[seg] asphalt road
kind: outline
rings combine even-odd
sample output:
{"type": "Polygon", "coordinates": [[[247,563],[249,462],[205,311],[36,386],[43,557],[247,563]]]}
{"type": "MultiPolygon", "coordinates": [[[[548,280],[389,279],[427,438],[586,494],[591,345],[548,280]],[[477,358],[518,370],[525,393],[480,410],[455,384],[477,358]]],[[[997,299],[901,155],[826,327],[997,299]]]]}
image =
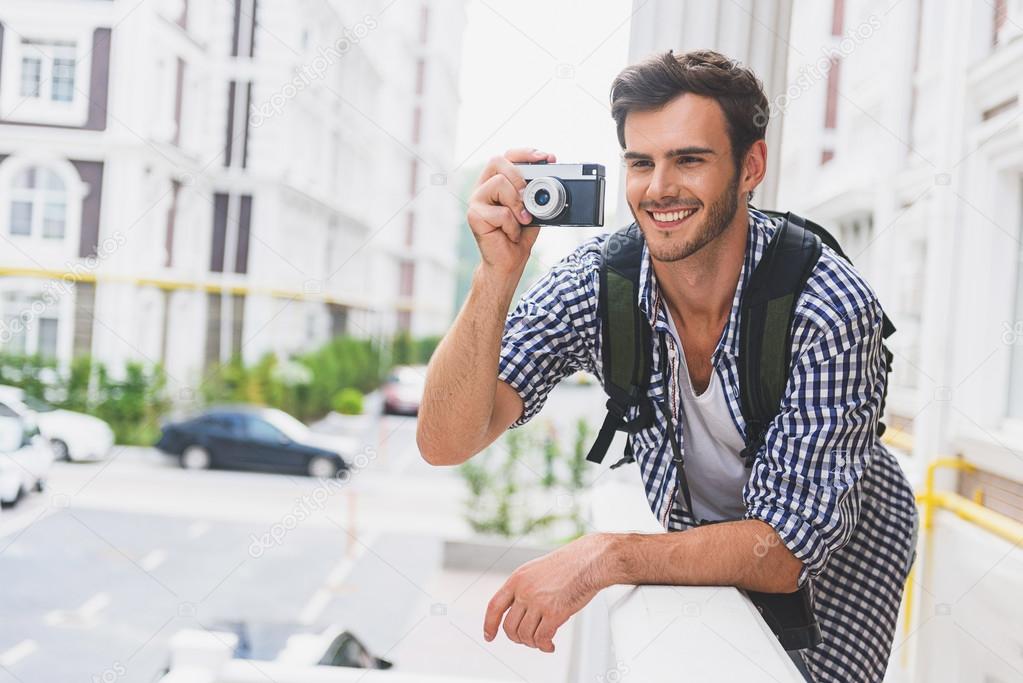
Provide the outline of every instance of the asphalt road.
{"type": "MultiPolygon", "coordinates": [[[[376,654],[402,656],[401,641],[438,608],[427,588],[441,581],[442,539],[470,536],[462,517],[464,486],[452,468],[429,468],[417,454],[414,418],[384,417],[353,422],[328,421],[317,428],[356,434],[365,445],[363,463],[342,487],[298,476],[228,471],[186,471],[153,449],[118,447],[106,463],[55,463],[46,492],[32,495],[0,515],[0,683],[152,682],[168,661],[168,640],[182,628],[209,627],[220,621],[294,622],[316,628],[338,625],[352,629],[376,654]]],[[[599,387],[566,386],[555,391],[545,411],[568,435],[578,417],[586,416],[595,429],[603,415],[599,387]]],[[[509,664],[517,652],[502,653],[502,663],[480,650],[479,657],[514,680],[509,664]]],[[[486,595],[479,595],[480,605],[461,605],[473,622],[485,606],[486,595]]],[[[458,597],[477,584],[478,576],[465,576],[453,594],[458,597]]],[[[428,663],[431,654],[410,652],[405,642],[406,656],[428,663]]],[[[453,643],[451,657],[457,660],[460,645],[453,643]]]]}
{"type": "Polygon", "coordinates": [[[367,427],[375,431],[374,457],[342,489],[302,477],[242,472],[194,472],[179,470],[172,460],[150,449],[118,449],[108,463],[56,463],[46,493],[35,494],[0,516],[0,584],[4,595],[0,609],[0,680],[27,683],[82,681],[152,681],[168,660],[167,640],[181,628],[208,627],[222,620],[301,623],[318,628],[340,623],[356,632],[371,648],[386,648],[401,634],[424,585],[439,570],[441,538],[403,527],[395,514],[373,514],[388,505],[382,490],[412,491],[424,475],[434,482],[430,489],[456,494],[458,482],[430,471],[404,476],[409,466],[421,468],[414,445],[414,419],[391,417],[367,427]]]}

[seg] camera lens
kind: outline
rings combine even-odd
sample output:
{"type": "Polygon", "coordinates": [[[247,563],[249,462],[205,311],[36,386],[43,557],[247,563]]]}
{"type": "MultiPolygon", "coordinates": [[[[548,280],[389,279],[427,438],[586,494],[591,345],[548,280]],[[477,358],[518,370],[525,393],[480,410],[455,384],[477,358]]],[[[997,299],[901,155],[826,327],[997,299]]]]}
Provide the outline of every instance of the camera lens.
{"type": "Polygon", "coordinates": [[[537,219],[545,221],[555,221],[564,211],[568,203],[568,194],[566,188],[558,178],[551,176],[546,176],[531,180],[521,194],[526,210],[537,219]]]}

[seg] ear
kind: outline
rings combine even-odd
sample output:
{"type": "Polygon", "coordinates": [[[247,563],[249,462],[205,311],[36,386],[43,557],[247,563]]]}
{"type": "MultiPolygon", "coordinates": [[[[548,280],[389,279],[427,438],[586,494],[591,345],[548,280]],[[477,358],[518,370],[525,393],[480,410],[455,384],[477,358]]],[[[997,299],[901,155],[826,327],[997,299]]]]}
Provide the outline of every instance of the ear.
{"type": "Polygon", "coordinates": [[[766,174],[767,152],[766,142],[761,139],[752,144],[745,156],[740,177],[740,186],[741,194],[745,195],[757,188],[766,174]]]}

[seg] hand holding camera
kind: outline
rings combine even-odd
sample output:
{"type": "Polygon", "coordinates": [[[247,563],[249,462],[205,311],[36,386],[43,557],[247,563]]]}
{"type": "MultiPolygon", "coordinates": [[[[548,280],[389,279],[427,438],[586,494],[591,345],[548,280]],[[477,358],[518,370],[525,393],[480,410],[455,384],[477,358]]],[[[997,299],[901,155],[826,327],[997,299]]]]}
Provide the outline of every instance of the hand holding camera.
{"type": "Polygon", "coordinates": [[[604,166],[597,164],[558,164],[554,155],[533,149],[512,149],[502,157],[493,157],[485,168],[469,201],[468,220],[485,264],[507,274],[521,273],[536,239],[539,225],[582,226],[603,226],[604,166]]]}
{"type": "Polygon", "coordinates": [[[515,164],[542,161],[555,161],[554,155],[532,149],[512,149],[503,156],[492,158],[485,167],[469,200],[468,221],[481,253],[484,264],[506,274],[520,273],[527,260],[538,233],[538,227],[523,228],[532,222],[533,218],[526,210],[520,194],[526,188],[526,182],[515,164]]]}

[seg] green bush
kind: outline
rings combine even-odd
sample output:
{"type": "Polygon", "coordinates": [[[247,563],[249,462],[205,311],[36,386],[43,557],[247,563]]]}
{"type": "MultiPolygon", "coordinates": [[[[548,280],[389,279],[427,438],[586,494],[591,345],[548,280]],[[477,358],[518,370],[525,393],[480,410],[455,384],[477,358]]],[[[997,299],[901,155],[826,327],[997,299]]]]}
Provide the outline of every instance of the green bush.
{"type": "Polygon", "coordinates": [[[52,360],[45,360],[38,357],[5,354],[0,357],[0,382],[22,388],[29,395],[52,403],[58,407],[91,414],[109,423],[119,444],[140,445],[153,443],[159,433],[159,421],[170,405],[165,394],[166,379],[162,367],[158,364],[147,367],[139,363],[130,362],[125,365],[123,378],[115,379],[105,365],[93,362],[87,355],[74,359],[66,373],[60,373],[52,360]]]}
{"type": "MultiPolygon", "coordinates": [[[[440,337],[413,338],[404,333],[383,341],[343,336],[337,337],[313,350],[282,361],[270,352],[249,366],[239,356],[208,371],[197,390],[204,404],[249,403],[279,408],[302,420],[314,420],[335,409],[341,412],[362,412],[362,395],[378,388],[390,366],[402,364],[420,364],[428,361],[440,337]]],[[[119,444],[151,444],[158,436],[160,419],[170,407],[166,394],[166,377],[161,365],[126,364],[123,375],[116,378],[104,364],[95,362],[87,355],[74,358],[67,369],[59,369],[54,360],[19,354],[0,353],[0,383],[23,388],[28,394],[67,409],[92,414],[110,423],[119,444]]]]}
{"type": "Polygon", "coordinates": [[[130,362],[125,365],[125,378],[117,381],[111,378],[105,366],[97,365],[98,401],[91,412],[109,423],[115,434],[117,442],[123,444],[150,445],[159,437],[159,421],[170,405],[165,396],[165,376],[161,366],[155,365],[148,368],[139,363],[130,362]]]}
{"type": "Polygon", "coordinates": [[[514,538],[536,533],[538,537],[557,535],[560,541],[572,540],[586,532],[586,525],[579,501],[582,490],[588,486],[585,457],[590,429],[586,421],[579,419],[569,453],[564,452],[557,433],[548,422],[507,431],[500,439],[471,460],[460,465],[458,470],[468,489],[466,504],[466,521],[475,532],[514,538]],[[551,500],[567,499],[571,501],[568,509],[549,504],[551,500]]]}
{"type": "Polygon", "coordinates": [[[345,388],[335,394],[333,401],[333,409],[337,412],[346,415],[359,415],[363,413],[363,394],[358,389],[350,388],[345,388]]]}

